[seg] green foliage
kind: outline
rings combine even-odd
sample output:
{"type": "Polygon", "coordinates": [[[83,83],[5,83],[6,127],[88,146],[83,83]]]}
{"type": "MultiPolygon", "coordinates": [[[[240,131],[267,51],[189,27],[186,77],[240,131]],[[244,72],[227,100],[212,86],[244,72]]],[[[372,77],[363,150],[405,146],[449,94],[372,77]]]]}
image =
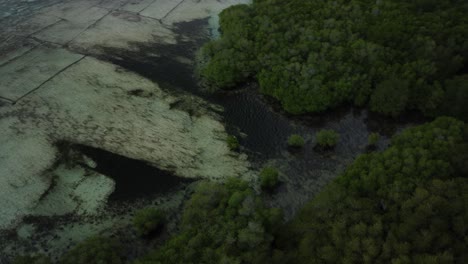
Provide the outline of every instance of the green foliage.
{"type": "Polygon", "coordinates": [[[317,131],[316,138],[317,146],[321,148],[332,148],[338,143],[339,139],[339,134],[333,130],[329,130],[325,129],[318,132],[317,131]]]}
{"type": "Polygon", "coordinates": [[[123,263],[122,258],[120,255],[120,244],[113,240],[108,238],[100,237],[92,237],[82,242],[65,254],[59,262],[59,263],[64,264],[118,264],[123,263]]]}
{"type": "Polygon", "coordinates": [[[297,215],[290,227],[285,232],[289,234],[296,234],[296,238],[289,248],[289,253],[294,259],[292,263],[464,263],[468,256],[466,251],[468,230],[465,224],[468,220],[468,205],[467,201],[468,185],[468,174],[458,165],[468,163],[468,135],[466,125],[452,118],[443,117],[424,125],[408,129],[393,138],[390,147],[383,152],[360,155],[345,172],[329,185],[297,215]],[[461,145],[466,147],[456,148],[461,145]]]}
{"type": "Polygon", "coordinates": [[[159,228],[164,224],[165,220],[165,216],[164,212],[158,209],[154,208],[145,208],[137,211],[133,220],[134,227],[135,227],[139,235],[144,236],[150,234],[159,228]]]}
{"type": "MultiPolygon", "coordinates": [[[[444,100],[458,100],[451,95],[445,96],[448,87],[441,85],[466,69],[468,53],[468,15],[468,7],[464,1],[446,0],[414,0],[410,1],[394,0],[382,1],[366,0],[311,1],[295,0],[255,0],[252,5],[241,5],[230,7],[220,14],[221,38],[210,42],[203,47],[201,52],[207,61],[200,69],[202,78],[213,87],[230,88],[241,82],[254,78],[259,82],[261,92],[279,100],[284,108],[291,113],[320,112],[348,102],[362,107],[369,102],[372,110],[385,114],[395,116],[407,109],[416,109],[430,115],[436,114],[444,100]]],[[[457,87],[451,94],[460,92],[457,87]]]]}
{"type": "Polygon", "coordinates": [[[32,256],[18,256],[13,260],[13,264],[52,264],[52,261],[47,256],[41,255],[36,255],[32,256]]]}
{"type": "Polygon", "coordinates": [[[240,145],[237,138],[236,137],[232,135],[228,135],[226,141],[228,146],[230,150],[237,150],[239,149],[240,145]]]}
{"type": "Polygon", "coordinates": [[[265,190],[271,190],[275,188],[279,183],[279,173],[277,169],[273,167],[264,167],[260,173],[260,180],[261,188],[265,190]]]}
{"type": "Polygon", "coordinates": [[[292,134],[288,139],[288,145],[291,147],[297,147],[295,148],[303,147],[305,143],[304,138],[301,136],[297,134],[292,134]]]}
{"type": "Polygon", "coordinates": [[[380,134],[375,132],[372,133],[371,132],[368,138],[368,145],[373,147],[376,146],[376,145],[380,139],[380,134]]]}
{"type": "Polygon", "coordinates": [[[236,179],[229,179],[224,185],[208,182],[203,182],[199,184],[190,200],[186,203],[180,228],[180,233],[170,239],[165,245],[143,258],[138,260],[137,264],[162,263],[166,264],[175,263],[267,263],[274,234],[282,222],[282,215],[280,210],[267,208],[246,182],[236,179]]]}

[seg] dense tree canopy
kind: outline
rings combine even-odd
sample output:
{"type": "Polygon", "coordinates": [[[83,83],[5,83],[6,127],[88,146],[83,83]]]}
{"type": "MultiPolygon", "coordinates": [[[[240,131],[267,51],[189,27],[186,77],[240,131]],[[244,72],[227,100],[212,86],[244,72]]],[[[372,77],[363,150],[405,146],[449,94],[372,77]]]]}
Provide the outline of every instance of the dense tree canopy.
{"type": "Polygon", "coordinates": [[[288,231],[289,238],[292,229],[296,233],[297,243],[291,246],[289,253],[295,259],[293,263],[466,263],[468,243],[468,181],[467,177],[468,151],[468,135],[466,127],[460,122],[450,118],[439,118],[434,122],[410,129],[393,138],[390,148],[380,153],[373,153],[360,156],[349,168],[301,211],[288,231]]]}
{"type": "Polygon", "coordinates": [[[254,193],[247,183],[237,179],[231,179],[224,185],[208,182],[201,183],[186,205],[184,210],[180,233],[169,240],[165,245],[146,257],[138,261],[139,264],[160,263],[187,263],[256,263],[260,264],[267,263],[275,231],[282,222],[282,215],[280,210],[266,208],[259,196],[254,193]]]}
{"type": "Polygon", "coordinates": [[[459,111],[465,105],[453,95],[460,93],[467,94],[466,89],[448,81],[458,75],[466,73],[468,53],[468,3],[462,0],[414,0],[410,1],[396,0],[338,0],[334,1],[298,0],[254,0],[253,5],[238,5],[224,10],[221,14],[222,37],[205,45],[202,51],[208,62],[201,67],[201,75],[208,84],[214,87],[229,88],[252,77],[259,82],[261,92],[277,98],[286,110],[292,113],[319,112],[347,102],[362,106],[370,102],[373,111],[395,116],[407,109],[416,109],[428,114],[437,114],[444,100],[453,100],[458,106],[451,106],[451,110],[459,111]]]}

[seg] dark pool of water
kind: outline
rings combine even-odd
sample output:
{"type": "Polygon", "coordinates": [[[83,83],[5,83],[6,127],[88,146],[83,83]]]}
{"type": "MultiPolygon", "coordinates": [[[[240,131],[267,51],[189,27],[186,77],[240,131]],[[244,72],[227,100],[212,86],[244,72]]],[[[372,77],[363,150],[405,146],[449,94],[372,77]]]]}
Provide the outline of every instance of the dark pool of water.
{"type": "Polygon", "coordinates": [[[110,177],[114,180],[116,184],[114,192],[109,196],[109,202],[130,201],[140,198],[145,198],[166,193],[179,187],[183,184],[192,182],[191,180],[173,175],[173,173],[159,169],[139,160],[129,158],[103,150],[87,146],[79,145],[75,145],[73,148],[91,158],[98,166],[92,169],[99,173],[110,177]]]}

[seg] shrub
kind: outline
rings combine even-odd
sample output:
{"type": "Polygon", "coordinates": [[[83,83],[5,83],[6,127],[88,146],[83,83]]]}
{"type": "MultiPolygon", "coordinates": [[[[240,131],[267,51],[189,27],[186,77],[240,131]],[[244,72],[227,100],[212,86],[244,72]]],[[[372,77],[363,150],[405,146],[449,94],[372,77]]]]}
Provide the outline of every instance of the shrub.
{"type": "Polygon", "coordinates": [[[84,241],[65,254],[62,259],[59,263],[64,264],[119,264],[123,263],[122,259],[119,253],[120,251],[120,244],[114,240],[108,238],[102,237],[93,237],[84,241]]]}
{"type": "Polygon", "coordinates": [[[370,134],[368,138],[368,145],[372,147],[375,147],[378,142],[380,138],[380,137],[379,133],[374,132],[370,134]]]}
{"type": "Polygon", "coordinates": [[[339,134],[333,130],[326,130],[326,129],[318,132],[316,135],[317,146],[319,146],[321,148],[332,148],[336,145],[339,140],[339,134]]]}
{"type": "Polygon", "coordinates": [[[165,220],[164,213],[160,210],[153,208],[144,208],[146,209],[139,210],[136,214],[133,221],[135,227],[139,235],[144,236],[149,234],[155,231],[163,225],[165,220]]]}
{"type": "Polygon", "coordinates": [[[295,148],[303,147],[305,143],[305,142],[303,137],[297,134],[294,134],[290,136],[288,140],[288,145],[291,147],[297,147],[295,148]]]}
{"type": "Polygon", "coordinates": [[[240,146],[238,139],[234,136],[232,135],[228,135],[227,139],[226,140],[228,146],[230,150],[238,150],[240,146]]]}
{"type": "Polygon", "coordinates": [[[271,190],[278,185],[279,181],[279,173],[277,169],[273,167],[264,167],[260,173],[261,187],[261,188],[265,190],[271,190]]]}

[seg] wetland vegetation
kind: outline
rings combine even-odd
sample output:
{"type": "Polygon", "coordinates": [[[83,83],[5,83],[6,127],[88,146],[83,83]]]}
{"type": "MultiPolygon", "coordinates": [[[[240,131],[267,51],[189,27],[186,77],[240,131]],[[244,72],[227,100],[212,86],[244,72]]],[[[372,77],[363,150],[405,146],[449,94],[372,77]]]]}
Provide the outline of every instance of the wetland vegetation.
{"type": "MultiPolygon", "coordinates": [[[[408,129],[392,138],[391,146],[384,151],[360,155],[350,166],[311,201],[289,222],[285,222],[280,209],[267,207],[263,201],[264,197],[249,186],[247,182],[232,177],[222,184],[210,182],[200,182],[191,197],[185,204],[179,231],[161,246],[135,262],[140,264],[151,263],[353,263],[463,263],[466,258],[466,225],[468,206],[466,202],[466,191],[468,187],[468,125],[453,118],[441,117],[430,123],[408,129]]],[[[118,251],[112,244],[90,240],[74,249],[64,257],[65,262],[72,257],[88,261],[75,263],[114,263],[118,251]]],[[[261,174],[277,176],[277,170],[267,167],[261,174]]],[[[161,215],[155,213],[156,221],[161,215]]]]}
{"type": "MultiPolygon", "coordinates": [[[[135,231],[140,237],[123,244],[120,238],[96,236],[82,242],[54,262],[95,264],[128,263],[140,264],[191,263],[259,264],[358,263],[426,264],[437,263],[466,263],[468,258],[468,125],[468,50],[468,4],[460,0],[412,0],[340,0],[334,1],[304,0],[254,0],[252,4],[229,7],[220,14],[221,38],[205,43],[200,52],[204,59],[198,70],[202,83],[224,96],[223,89],[235,90],[247,82],[258,82],[258,92],[277,101],[286,112],[296,116],[282,115],[300,121],[310,116],[322,115],[344,105],[363,108],[376,113],[386,122],[400,122],[408,113],[415,112],[425,116],[426,123],[411,125],[387,137],[376,132],[366,135],[363,154],[357,156],[319,192],[294,214],[287,216],[274,200],[278,190],[284,188],[283,169],[264,163],[254,179],[227,178],[216,181],[204,180],[192,184],[178,216],[170,219],[178,225],[165,235],[154,231],[168,230],[168,219],[162,210],[149,208],[136,212],[133,221],[135,231]],[[150,249],[128,258],[127,252],[138,239],[147,239],[150,249]]],[[[284,145],[300,151],[291,154],[289,161],[300,158],[312,136],[317,154],[328,160],[339,154],[340,145],[352,144],[343,132],[324,126],[311,135],[295,131],[282,138],[284,145]]],[[[233,155],[244,151],[243,138],[230,135],[222,138],[233,155]]],[[[14,263],[44,264],[53,262],[43,255],[18,256],[14,263]]]]}

